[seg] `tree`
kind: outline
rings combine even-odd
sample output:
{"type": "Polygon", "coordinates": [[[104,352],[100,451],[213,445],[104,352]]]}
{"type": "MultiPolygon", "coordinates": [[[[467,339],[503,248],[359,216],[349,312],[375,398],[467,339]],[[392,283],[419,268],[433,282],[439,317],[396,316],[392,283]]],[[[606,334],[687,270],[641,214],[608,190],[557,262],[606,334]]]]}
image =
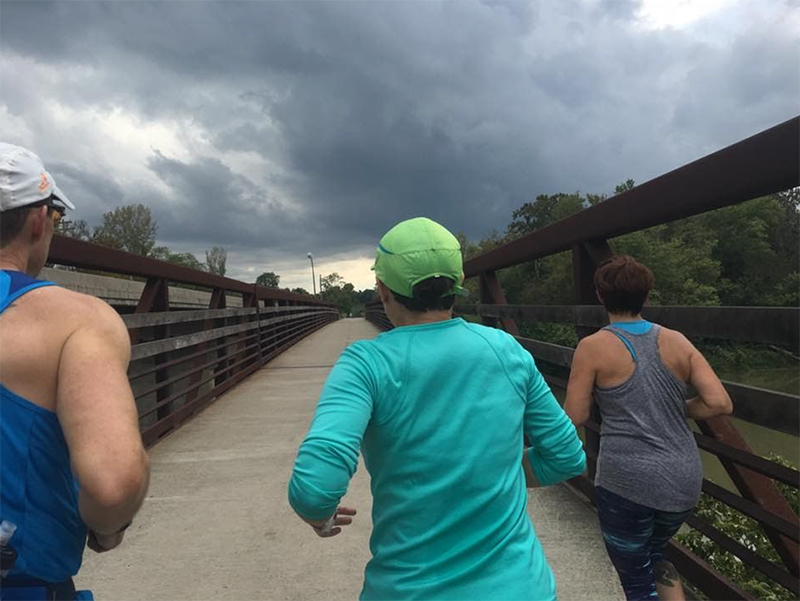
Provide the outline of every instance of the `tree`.
{"type": "Polygon", "coordinates": [[[627,191],[632,189],[635,187],[635,183],[633,179],[627,179],[626,181],[620,184],[615,187],[615,194],[620,194],[627,191]]]}
{"type": "Polygon", "coordinates": [[[102,224],[95,228],[92,239],[95,243],[143,256],[150,256],[156,241],[157,223],[153,218],[149,208],[141,204],[133,204],[120,207],[104,214],[102,224]]]}
{"type": "Polygon", "coordinates": [[[157,246],[152,250],[151,257],[160,260],[184,266],[194,270],[205,271],[205,266],[193,253],[173,253],[167,246],[157,246]]]}
{"type": "Polygon", "coordinates": [[[59,223],[56,230],[58,234],[77,239],[87,241],[91,241],[92,237],[90,228],[85,220],[79,220],[73,221],[67,218],[63,218],[59,223]]]}
{"type": "Polygon", "coordinates": [[[321,279],[321,291],[320,295],[323,300],[335,304],[340,312],[345,315],[353,314],[355,309],[358,304],[354,287],[351,283],[345,282],[344,278],[335,272],[321,279]]]}
{"type": "Polygon", "coordinates": [[[280,276],[272,272],[265,272],[258,276],[256,283],[258,285],[268,287],[277,288],[279,285],[280,276]]]}
{"type": "Polygon", "coordinates": [[[512,220],[507,229],[508,238],[514,239],[542,228],[582,210],[591,204],[595,204],[604,197],[596,195],[591,195],[592,201],[575,192],[571,194],[558,193],[551,195],[540,194],[533,202],[527,202],[512,213],[512,220]]]}
{"type": "Polygon", "coordinates": [[[301,287],[297,287],[290,290],[292,293],[306,295],[311,295],[308,291],[301,287]]]}
{"type": "Polygon", "coordinates": [[[321,278],[321,292],[335,287],[340,287],[344,284],[344,280],[338,273],[334,272],[326,276],[321,278]]]}
{"type": "Polygon", "coordinates": [[[226,272],[226,268],[227,252],[225,248],[218,246],[214,246],[210,251],[206,251],[206,268],[208,272],[218,275],[224,276],[226,272]]]}

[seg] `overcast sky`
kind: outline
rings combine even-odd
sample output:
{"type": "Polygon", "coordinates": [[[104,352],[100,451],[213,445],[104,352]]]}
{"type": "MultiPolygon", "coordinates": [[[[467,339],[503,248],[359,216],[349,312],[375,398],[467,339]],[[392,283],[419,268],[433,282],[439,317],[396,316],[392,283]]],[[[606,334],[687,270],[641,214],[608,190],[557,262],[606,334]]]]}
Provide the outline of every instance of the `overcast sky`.
{"type": "Polygon", "coordinates": [[[228,275],[251,282],[264,270],[279,273],[283,286],[312,288],[306,252],[313,252],[318,272],[337,271],[360,289],[374,284],[369,267],[379,236],[400,219],[425,215],[475,239],[507,226],[513,210],[539,194],[575,191],[609,193],[626,178],[641,182],[800,114],[800,0],[663,0],[415,1],[109,2],[3,1],[0,10],[0,139],[34,149],[78,208],[73,218],[99,224],[103,212],[137,201],[151,207],[159,225],[158,243],[204,258],[204,251],[218,244],[228,249],[228,275]]]}

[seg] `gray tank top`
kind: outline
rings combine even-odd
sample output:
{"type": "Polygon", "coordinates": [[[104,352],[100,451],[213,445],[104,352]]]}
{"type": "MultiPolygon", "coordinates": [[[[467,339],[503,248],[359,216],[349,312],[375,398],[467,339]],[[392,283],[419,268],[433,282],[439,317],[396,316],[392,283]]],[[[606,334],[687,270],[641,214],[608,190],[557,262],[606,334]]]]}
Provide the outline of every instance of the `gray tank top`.
{"type": "Polygon", "coordinates": [[[699,498],[703,475],[696,442],[688,424],[685,398],[687,387],[662,362],[658,348],[659,325],[653,325],[645,334],[635,334],[612,325],[605,328],[621,338],[634,358],[635,366],[632,376],[623,384],[609,388],[595,387],[594,392],[602,417],[600,448],[596,472],[595,484],[636,503],[663,511],[678,512],[694,508],[699,498]]]}

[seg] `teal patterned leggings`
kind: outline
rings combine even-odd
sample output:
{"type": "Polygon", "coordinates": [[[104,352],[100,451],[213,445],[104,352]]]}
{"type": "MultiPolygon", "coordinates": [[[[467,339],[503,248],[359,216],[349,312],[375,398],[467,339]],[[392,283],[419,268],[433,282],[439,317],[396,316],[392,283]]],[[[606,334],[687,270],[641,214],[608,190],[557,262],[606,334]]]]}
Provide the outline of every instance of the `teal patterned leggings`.
{"type": "Polygon", "coordinates": [[[679,529],[692,510],[680,512],[666,512],[640,505],[613,493],[601,487],[595,487],[596,499],[602,533],[608,554],[618,573],[627,601],[658,600],[654,569],[663,559],[664,550],[669,540],[679,529]]]}

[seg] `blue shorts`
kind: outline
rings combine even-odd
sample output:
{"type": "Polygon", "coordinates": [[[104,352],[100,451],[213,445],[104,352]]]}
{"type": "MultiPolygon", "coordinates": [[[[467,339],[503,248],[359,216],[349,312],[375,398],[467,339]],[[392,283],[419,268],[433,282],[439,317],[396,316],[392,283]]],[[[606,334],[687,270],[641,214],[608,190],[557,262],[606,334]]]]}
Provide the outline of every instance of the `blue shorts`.
{"type": "Polygon", "coordinates": [[[602,533],[608,554],[619,576],[627,601],[658,600],[654,571],[654,567],[663,560],[663,554],[667,544],[693,510],[678,512],[661,511],[638,504],[600,487],[595,487],[596,500],[602,533]]]}

